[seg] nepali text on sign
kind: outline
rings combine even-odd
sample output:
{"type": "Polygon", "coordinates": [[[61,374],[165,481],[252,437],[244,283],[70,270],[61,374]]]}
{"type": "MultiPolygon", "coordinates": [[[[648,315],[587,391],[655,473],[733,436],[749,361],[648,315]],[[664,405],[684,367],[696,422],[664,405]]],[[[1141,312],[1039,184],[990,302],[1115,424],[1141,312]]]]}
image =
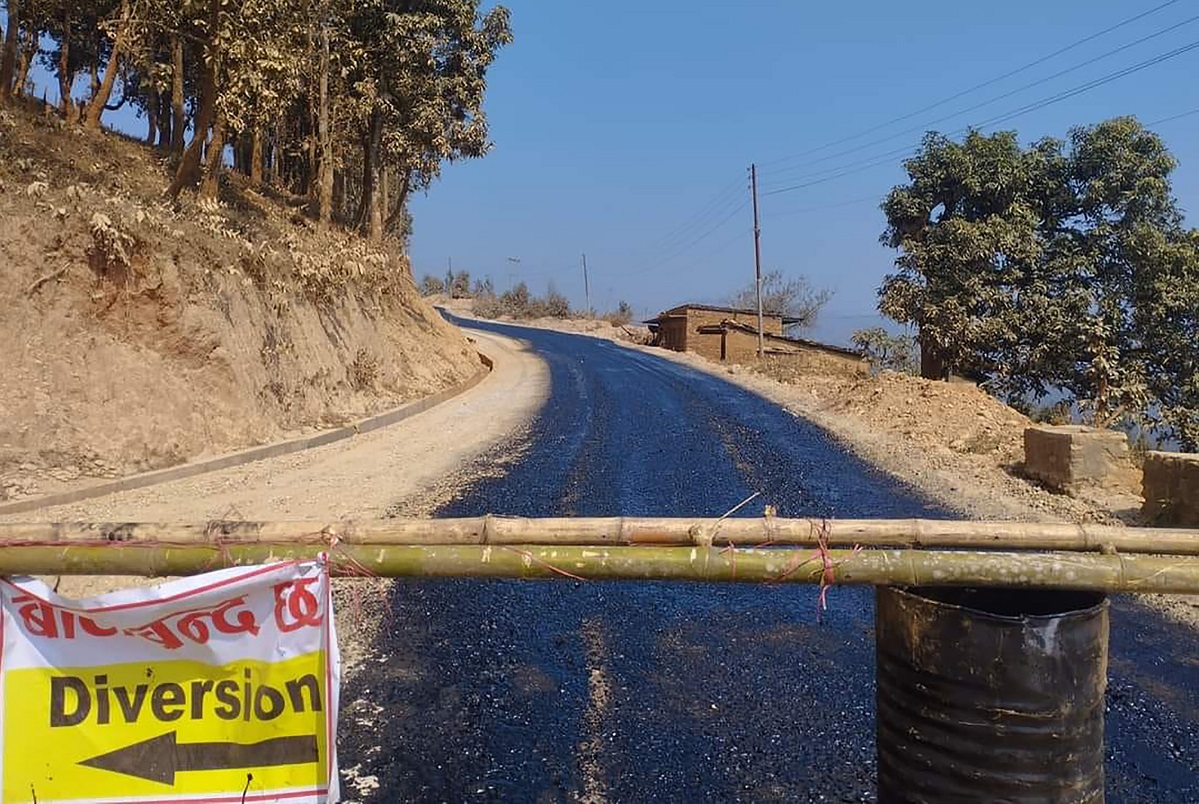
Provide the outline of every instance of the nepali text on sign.
{"type": "Polygon", "coordinates": [[[45,801],[125,802],[130,801],[198,802],[214,800],[324,804],[338,799],[334,736],[339,675],[328,572],[323,562],[291,562],[234,569],[81,601],[62,598],[40,582],[0,580],[0,718],[0,787],[3,803],[45,801]]]}

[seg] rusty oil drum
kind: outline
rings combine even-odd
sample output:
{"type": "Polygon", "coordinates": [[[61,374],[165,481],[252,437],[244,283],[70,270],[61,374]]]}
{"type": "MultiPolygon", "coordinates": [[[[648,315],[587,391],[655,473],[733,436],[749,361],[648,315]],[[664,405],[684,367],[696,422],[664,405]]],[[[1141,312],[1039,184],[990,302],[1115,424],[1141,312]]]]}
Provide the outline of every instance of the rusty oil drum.
{"type": "Polygon", "coordinates": [[[1104,711],[1109,631],[1108,602],[1103,594],[1033,590],[905,589],[878,587],[876,595],[878,789],[880,802],[997,801],[1026,802],[1102,802],[1104,797],[1104,711]]]}

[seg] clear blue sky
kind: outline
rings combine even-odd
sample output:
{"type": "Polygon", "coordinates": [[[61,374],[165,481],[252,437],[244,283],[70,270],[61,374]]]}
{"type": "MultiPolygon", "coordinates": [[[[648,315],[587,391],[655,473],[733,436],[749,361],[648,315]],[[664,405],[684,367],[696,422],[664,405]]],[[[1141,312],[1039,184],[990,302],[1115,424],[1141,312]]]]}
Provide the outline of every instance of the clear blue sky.
{"type": "MultiPolygon", "coordinates": [[[[501,53],[490,74],[487,107],[495,149],[484,159],[450,165],[429,192],[413,199],[415,273],[445,273],[448,261],[505,289],[512,275],[540,293],[550,280],[582,307],[581,252],[589,258],[593,306],[608,310],[625,298],[641,317],[684,301],[725,302],[734,290],[753,280],[753,259],[747,169],[751,161],[761,165],[764,267],[803,277],[835,293],[813,335],[844,343],[853,329],[878,323],[874,294],[894,255],[877,241],[885,223],[877,204],[903,176],[900,164],[928,128],[949,132],[984,122],[1199,40],[1199,0],[1139,0],[1011,0],[1005,3],[954,3],[934,7],[890,2],[809,3],[748,0],[738,3],[614,0],[604,3],[510,0],[516,42],[501,53]],[[1144,17],[1014,75],[925,112],[918,111],[1148,11],[1144,17]],[[770,190],[819,180],[819,184],[771,195],[770,190]],[[908,119],[858,135],[901,116],[908,119]]],[[[1199,108],[1197,49],[984,130],[1015,129],[1026,143],[1044,136],[1064,137],[1070,127],[1130,113],[1149,123],[1199,108]]],[[[1174,188],[1192,226],[1199,225],[1199,113],[1154,126],[1180,161],[1174,188]]],[[[145,123],[120,112],[105,121],[141,135],[145,123]]]]}
{"type": "MultiPolygon", "coordinates": [[[[1165,0],[1011,0],[1006,3],[958,3],[933,6],[883,2],[815,3],[750,1],[737,3],[615,0],[599,3],[510,0],[516,42],[501,53],[490,75],[487,106],[495,150],[484,159],[448,166],[441,181],[413,203],[415,272],[445,272],[447,259],[506,288],[510,272],[539,292],[550,278],[580,306],[583,300],[580,253],[587,252],[594,306],[603,309],[627,298],[640,316],[686,300],[721,302],[754,274],[749,207],[710,230],[748,197],[747,166],[757,161],[766,190],[826,177],[838,165],[853,169],[875,156],[917,144],[924,127],[948,131],[981,122],[1199,40],[1199,20],[968,113],[957,113],[1199,15],[1197,0],[1178,2],[1003,81],[831,149],[775,165],[767,163],[855,135],[986,81],[1162,4],[1165,0]],[[812,160],[893,136],[884,142],[820,162],[812,160]]],[[[843,342],[851,329],[874,322],[875,290],[894,256],[877,242],[884,225],[878,202],[902,177],[900,153],[872,167],[806,188],[762,197],[764,264],[835,291],[816,336],[843,342]]],[[[1074,97],[983,130],[1015,129],[1026,142],[1048,135],[1064,137],[1071,126],[1133,113],[1146,123],[1199,108],[1197,49],[1074,97]]],[[[1175,177],[1176,194],[1188,212],[1199,207],[1199,113],[1156,127],[1181,163],[1175,177]]]]}

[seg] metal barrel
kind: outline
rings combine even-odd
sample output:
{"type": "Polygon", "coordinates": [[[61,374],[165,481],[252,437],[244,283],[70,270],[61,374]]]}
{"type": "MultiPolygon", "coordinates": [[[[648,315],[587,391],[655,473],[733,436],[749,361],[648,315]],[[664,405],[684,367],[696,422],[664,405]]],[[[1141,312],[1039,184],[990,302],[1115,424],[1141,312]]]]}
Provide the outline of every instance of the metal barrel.
{"type": "Polygon", "coordinates": [[[989,589],[906,589],[879,587],[876,593],[877,712],[878,789],[880,802],[926,802],[976,800],[1019,802],[1102,802],[1104,798],[1104,711],[1109,633],[1108,602],[1102,593],[989,589]]]}

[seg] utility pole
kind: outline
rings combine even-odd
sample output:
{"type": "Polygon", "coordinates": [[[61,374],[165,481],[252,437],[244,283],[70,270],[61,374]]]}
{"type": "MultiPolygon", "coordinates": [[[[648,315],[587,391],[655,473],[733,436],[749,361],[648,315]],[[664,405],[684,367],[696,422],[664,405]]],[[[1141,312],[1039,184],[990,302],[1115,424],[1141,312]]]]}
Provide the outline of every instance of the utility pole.
{"type": "Polygon", "coordinates": [[[762,287],[760,245],[760,228],[756,174],[756,164],[751,164],[750,170],[751,178],[751,188],[754,223],[753,229],[754,239],[755,266],[758,330],[758,345],[757,354],[760,361],[764,354],[764,327],[762,297],[762,287]]]}
{"type": "MultiPolygon", "coordinates": [[[[519,271],[521,260],[519,257],[508,257],[506,261],[516,266],[517,271],[519,271]]],[[[512,291],[513,287],[513,283],[515,275],[514,271],[510,268],[508,273],[509,279],[508,291],[512,291]]]]}
{"type": "Polygon", "coordinates": [[[586,256],[584,252],[582,255],[582,268],[585,287],[585,291],[586,307],[589,313],[591,310],[589,288],[589,281],[588,277],[586,256]]]}

